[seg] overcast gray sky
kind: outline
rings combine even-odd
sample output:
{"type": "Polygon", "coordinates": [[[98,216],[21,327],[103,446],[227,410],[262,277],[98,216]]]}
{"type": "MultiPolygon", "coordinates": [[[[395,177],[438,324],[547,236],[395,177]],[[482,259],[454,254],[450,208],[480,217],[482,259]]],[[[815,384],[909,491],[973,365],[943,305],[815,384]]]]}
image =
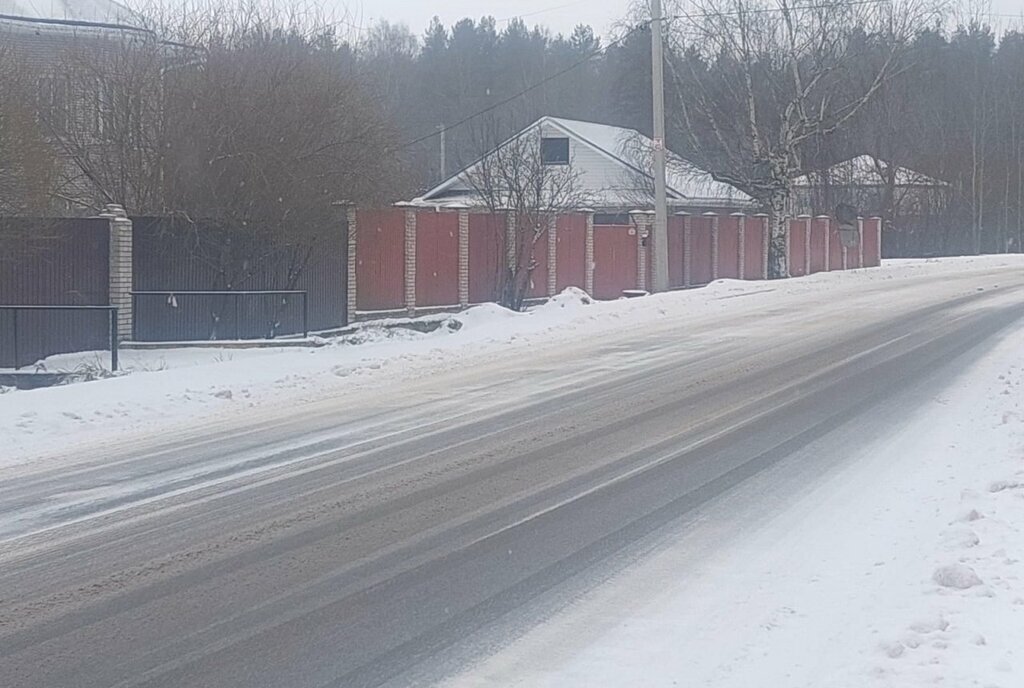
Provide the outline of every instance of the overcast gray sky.
{"type": "Polygon", "coordinates": [[[612,25],[626,14],[627,0],[363,0],[334,0],[341,9],[346,7],[356,23],[363,26],[375,23],[379,19],[405,23],[418,35],[426,29],[432,16],[437,15],[447,26],[464,17],[478,18],[489,15],[503,21],[520,15],[529,26],[540,23],[556,32],[569,33],[577,23],[591,24],[599,34],[607,34],[612,25]]]}
{"type": "MultiPolygon", "coordinates": [[[[359,26],[368,26],[380,19],[406,23],[418,36],[426,28],[432,16],[437,15],[447,26],[464,17],[478,18],[489,14],[502,21],[520,15],[528,25],[542,24],[557,32],[568,33],[578,23],[590,24],[601,35],[608,35],[614,24],[626,15],[629,0],[328,0],[341,10],[347,9],[354,23],[359,26]]],[[[991,12],[1019,15],[1024,9],[1024,0],[991,0],[991,12]]],[[[976,3],[976,0],[963,0],[964,4],[976,3]]]]}

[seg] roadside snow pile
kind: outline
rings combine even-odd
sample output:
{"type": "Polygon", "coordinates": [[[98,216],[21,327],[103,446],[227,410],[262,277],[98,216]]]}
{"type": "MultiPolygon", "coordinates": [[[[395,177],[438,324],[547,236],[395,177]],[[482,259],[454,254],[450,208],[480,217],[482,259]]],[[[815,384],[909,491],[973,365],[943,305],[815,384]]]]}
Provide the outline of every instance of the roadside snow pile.
{"type": "MultiPolygon", "coordinates": [[[[172,429],[265,407],[286,407],[361,390],[381,393],[432,374],[506,360],[513,350],[529,347],[530,353],[588,341],[630,340],[633,332],[665,329],[679,336],[683,324],[686,332],[713,331],[722,318],[730,318],[730,334],[742,336],[741,322],[757,326],[752,316],[771,310],[795,318],[808,303],[820,304],[824,288],[839,308],[879,298],[875,292],[891,289],[894,281],[1012,266],[1024,267],[1024,257],[998,256],[905,264],[877,269],[817,274],[806,278],[772,282],[721,280],[705,288],[609,302],[594,302],[583,291],[570,287],[543,304],[519,314],[489,303],[462,312],[391,321],[398,329],[363,322],[351,335],[316,342],[318,347],[253,349],[181,348],[152,351],[124,350],[120,358],[124,374],[81,384],[0,394],[0,436],[5,438],[0,464],[22,462],[45,453],[112,436],[172,429]]],[[[102,351],[51,357],[42,363],[51,371],[93,369],[95,378],[108,377],[109,354],[102,351]]]]}

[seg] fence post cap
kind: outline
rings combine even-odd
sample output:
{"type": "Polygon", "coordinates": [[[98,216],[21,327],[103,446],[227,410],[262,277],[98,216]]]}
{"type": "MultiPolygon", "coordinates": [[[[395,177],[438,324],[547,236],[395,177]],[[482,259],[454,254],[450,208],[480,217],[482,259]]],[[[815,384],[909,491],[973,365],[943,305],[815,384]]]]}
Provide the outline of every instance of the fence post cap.
{"type": "Polygon", "coordinates": [[[712,211],[708,210],[710,211],[706,211],[701,215],[710,217],[713,216],[717,216],[720,214],[719,213],[712,211]]]}
{"type": "Polygon", "coordinates": [[[826,214],[821,214],[816,216],[815,215],[815,219],[831,219],[831,216],[830,216],[826,214]]]}
{"type": "Polygon", "coordinates": [[[808,214],[804,213],[805,214],[800,214],[795,217],[798,219],[810,219],[812,215],[808,214]]]}
{"type": "Polygon", "coordinates": [[[685,210],[681,210],[674,213],[675,216],[689,216],[690,214],[689,212],[685,210]]]}
{"type": "Polygon", "coordinates": [[[577,212],[585,214],[595,214],[596,211],[592,208],[588,207],[584,207],[577,209],[577,212]]]}
{"type": "Polygon", "coordinates": [[[755,213],[752,217],[765,218],[769,217],[769,213],[755,213]]]}
{"type": "Polygon", "coordinates": [[[738,211],[731,213],[730,216],[735,217],[744,217],[747,215],[743,212],[741,211],[738,211]]]}
{"type": "Polygon", "coordinates": [[[105,205],[104,210],[99,215],[99,217],[111,219],[115,218],[122,219],[126,219],[127,215],[125,209],[119,204],[111,203],[105,205]]]}

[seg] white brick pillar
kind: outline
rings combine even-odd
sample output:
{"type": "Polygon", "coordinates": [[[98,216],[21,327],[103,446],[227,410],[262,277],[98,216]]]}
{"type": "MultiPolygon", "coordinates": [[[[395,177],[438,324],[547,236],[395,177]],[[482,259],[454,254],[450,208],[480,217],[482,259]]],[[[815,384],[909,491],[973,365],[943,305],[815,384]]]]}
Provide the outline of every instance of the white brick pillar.
{"type": "Polygon", "coordinates": [[[108,304],[118,308],[117,333],[119,341],[132,339],[133,327],[133,307],[131,293],[133,285],[132,249],[133,243],[132,236],[133,226],[123,207],[116,204],[108,204],[100,216],[109,220],[108,291],[108,304]]]}
{"type": "Polygon", "coordinates": [[[875,216],[869,219],[875,222],[875,229],[877,241],[876,245],[877,255],[873,258],[876,258],[880,267],[881,263],[882,243],[882,232],[883,218],[879,216],[875,216]]]}
{"type": "Polygon", "coordinates": [[[683,219],[683,286],[687,287],[691,285],[692,265],[692,242],[690,218],[689,213],[679,213],[683,219]]]}
{"type": "Polygon", "coordinates": [[[710,218],[711,228],[711,249],[712,271],[712,281],[718,280],[719,274],[719,215],[710,211],[705,213],[705,216],[710,218]]]}
{"type": "Polygon", "coordinates": [[[410,314],[414,313],[416,304],[416,233],[417,215],[415,210],[408,208],[405,212],[404,261],[404,282],[405,304],[410,314]]]}
{"type": "Polygon", "coordinates": [[[469,303],[469,209],[459,209],[458,214],[458,290],[459,306],[466,307],[469,303]]]}
{"type": "Polygon", "coordinates": [[[357,266],[358,262],[357,243],[357,208],[353,205],[348,205],[345,209],[347,239],[347,285],[346,292],[348,321],[353,320],[358,307],[357,288],[357,266]]]}
{"type": "Polygon", "coordinates": [[[825,252],[824,270],[827,272],[831,270],[831,251],[830,247],[831,241],[831,218],[826,216],[824,224],[825,238],[824,242],[825,252]]]}
{"type": "Polygon", "coordinates": [[[745,245],[746,225],[746,214],[739,212],[732,214],[737,218],[738,236],[738,279],[745,280],[745,267],[746,249],[745,245]]]}
{"type": "Polygon", "coordinates": [[[557,217],[553,216],[548,219],[547,238],[547,290],[548,296],[554,296],[557,291],[557,217]]]}
{"type": "Polygon", "coordinates": [[[594,252],[594,213],[591,211],[585,213],[585,286],[585,290],[589,295],[593,295],[594,287],[594,273],[595,269],[594,252]]]}

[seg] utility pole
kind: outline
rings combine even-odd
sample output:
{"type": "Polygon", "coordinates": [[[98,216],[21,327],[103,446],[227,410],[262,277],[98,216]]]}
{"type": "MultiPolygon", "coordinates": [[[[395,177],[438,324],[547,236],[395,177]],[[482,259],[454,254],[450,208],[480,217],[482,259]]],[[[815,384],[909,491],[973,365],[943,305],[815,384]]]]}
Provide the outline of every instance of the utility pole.
{"type": "Polygon", "coordinates": [[[651,28],[652,40],[652,61],[654,160],[655,215],[652,233],[652,289],[655,293],[668,291],[668,260],[665,129],[662,24],[661,0],[651,0],[652,14],[651,28]]]}
{"type": "Polygon", "coordinates": [[[438,125],[440,144],[440,175],[441,181],[447,180],[446,149],[446,129],[444,124],[438,125]]]}

